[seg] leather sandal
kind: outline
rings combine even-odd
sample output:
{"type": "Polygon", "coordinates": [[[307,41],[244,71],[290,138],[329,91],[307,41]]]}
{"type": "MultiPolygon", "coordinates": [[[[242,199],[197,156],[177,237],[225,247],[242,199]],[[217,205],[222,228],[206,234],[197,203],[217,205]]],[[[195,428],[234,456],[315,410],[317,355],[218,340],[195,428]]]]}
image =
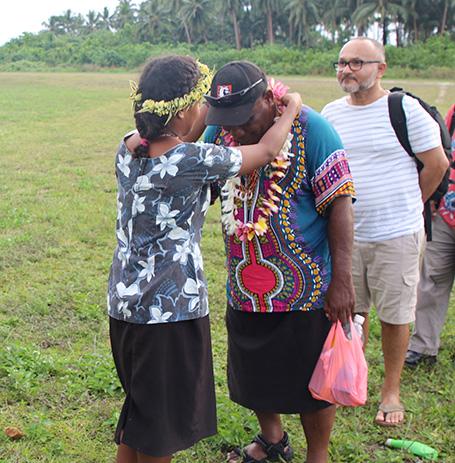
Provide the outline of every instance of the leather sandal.
{"type": "Polygon", "coordinates": [[[242,459],[237,463],[265,463],[270,461],[289,462],[293,458],[294,454],[293,450],[289,443],[289,439],[288,435],[285,431],[283,437],[279,442],[274,444],[267,441],[262,434],[258,434],[253,440],[252,442],[258,444],[262,449],[266,455],[266,457],[260,460],[258,460],[249,455],[245,449],[236,448],[232,451],[242,459]]]}

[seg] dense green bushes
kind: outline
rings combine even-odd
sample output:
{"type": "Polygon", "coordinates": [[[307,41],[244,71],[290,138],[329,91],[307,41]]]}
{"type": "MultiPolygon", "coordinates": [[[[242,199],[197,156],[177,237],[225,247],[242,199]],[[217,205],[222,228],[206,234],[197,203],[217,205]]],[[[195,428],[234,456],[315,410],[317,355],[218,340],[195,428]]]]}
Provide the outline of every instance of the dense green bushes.
{"type": "MultiPolygon", "coordinates": [[[[117,33],[102,31],[85,36],[57,35],[47,32],[36,34],[25,34],[0,48],[0,71],[19,71],[70,70],[135,69],[142,65],[149,57],[169,53],[192,54],[216,69],[230,60],[239,59],[247,59],[255,62],[271,74],[302,75],[332,75],[333,71],[331,63],[336,60],[338,49],[327,43],[325,48],[307,49],[277,45],[265,45],[238,50],[217,44],[190,46],[186,44],[167,44],[133,43],[127,26],[117,33]]],[[[448,36],[430,38],[426,43],[417,43],[408,47],[398,48],[391,46],[387,48],[388,60],[391,71],[389,75],[403,77],[419,76],[426,77],[453,78],[455,66],[455,41],[448,36]]]]}

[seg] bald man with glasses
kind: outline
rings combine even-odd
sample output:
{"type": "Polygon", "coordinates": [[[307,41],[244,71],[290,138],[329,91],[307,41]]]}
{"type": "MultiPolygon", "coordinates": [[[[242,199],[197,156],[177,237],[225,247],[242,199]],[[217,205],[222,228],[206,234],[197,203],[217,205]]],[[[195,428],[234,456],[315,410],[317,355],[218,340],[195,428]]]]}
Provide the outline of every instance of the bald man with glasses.
{"type": "MultiPolygon", "coordinates": [[[[348,157],[357,193],[357,201],[354,205],[354,229],[353,276],[356,295],[355,312],[367,317],[371,306],[375,306],[380,320],[385,373],[375,423],[384,426],[397,426],[403,423],[405,410],[400,399],[400,381],[409,339],[409,324],[415,320],[416,293],[419,276],[419,264],[424,242],[423,203],[429,198],[440,182],[448,166],[441,142],[438,125],[414,98],[403,96],[403,107],[406,117],[409,139],[413,152],[423,164],[423,169],[418,174],[415,161],[407,153],[398,140],[390,121],[388,106],[388,91],[382,87],[381,81],[387,68],[384,47],[377,41],[363,37],[350,40],[341,50],[338,61],[334,65],[340,86],[348,95],[328,104],[322,112],[340,135],[348,157]]],[[[368,334],[368,322],[366,324],[365,338],[368,334]]]]}

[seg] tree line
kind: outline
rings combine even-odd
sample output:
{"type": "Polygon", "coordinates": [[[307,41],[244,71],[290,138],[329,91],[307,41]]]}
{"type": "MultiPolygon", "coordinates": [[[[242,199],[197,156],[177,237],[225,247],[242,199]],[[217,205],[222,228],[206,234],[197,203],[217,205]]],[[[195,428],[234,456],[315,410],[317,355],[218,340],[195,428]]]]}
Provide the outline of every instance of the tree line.
{"type": "Polygon", "coordinates": [[[399,47],[424,40],[436,34],[455,34],[455,0],[299,0],[146,0],[136,4],[131,0],[119,0],[114,12],[105,7],[101,12],[89,11],[86,17],[68,10],[60,15],[51,16],[43,25],[45,30],[57,35],[67,34],[81,36],[104,30],[113,32],[126,31],[133,43],[148,42],[154,44],[174,42],[183,42],[192,45],[210,42],[233,46],[237,49],[253,47],[258,45],[279,43],[290,45],[312,47],[329,43],[338,44],[355,35],[363,35],[375,28],[380,31],[383,43],[388,44],[392,42],[399,47]]]}

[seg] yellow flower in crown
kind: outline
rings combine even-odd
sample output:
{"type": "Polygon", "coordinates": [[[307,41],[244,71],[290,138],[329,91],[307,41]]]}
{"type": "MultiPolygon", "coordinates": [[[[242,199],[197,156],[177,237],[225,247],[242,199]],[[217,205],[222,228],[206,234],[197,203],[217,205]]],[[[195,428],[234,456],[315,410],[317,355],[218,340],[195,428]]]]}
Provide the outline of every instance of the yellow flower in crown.
{"type": "Polygon", "coordinates": [[[197,61],[197,63],[200,73],[200,78],[192,90],[188,93],[180,97],[167,101],[162,100],[158,101],[152,99],[142,100],[142,95],[139,91],[138,85],[134,81],[130,81],[130,87],[131,89],[130,98],[133,102],[133,109],[137,109],[135,113],[140,113],[149,112],[157,115],[161,117],[167,115],[166,125],[178,112],[186,109],[195,103],[203,99],[203,96],[209,92],[213,75],[208,66],[197,61]]]}

